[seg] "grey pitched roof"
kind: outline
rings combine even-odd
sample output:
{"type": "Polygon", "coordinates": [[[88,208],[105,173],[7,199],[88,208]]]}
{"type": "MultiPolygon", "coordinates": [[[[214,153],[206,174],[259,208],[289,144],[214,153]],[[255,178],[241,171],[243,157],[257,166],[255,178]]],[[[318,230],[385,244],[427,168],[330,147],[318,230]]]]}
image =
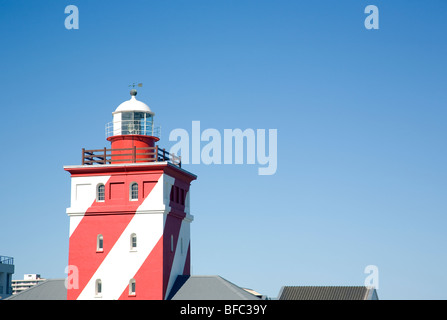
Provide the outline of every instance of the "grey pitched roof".
{"type": "Polygon", "coordinates": [[[362,286],[285,286],[282,287],[278,296],[278,300],[379,300],[375,289],[362,286]]]}
{"type": "Polygon", "coordinates": [[[10,296],[4,300],[67,300],[67,291],[65,287],[65,279],[49,279],[44,281],[15,295],[10,296]]]}
{"type": "MultiPolygon", "coordinates": [[[[217,275],[211,276],[178,276],[169,295],[168,299],[177,300],[259,300],[259,298],[236,285],[217,275]]],[[[13,296],[8,297],[4,300],[67,300],[67,294],[64,279],[49,279],[13,296]]]]}
{"type": "Polygon", "coordinates": [[[234,284],[221,277],[216,275],[210,276],[178,276],[174,284],[168,297],[168,300],[259,300],[259,298],[234,284]]]}

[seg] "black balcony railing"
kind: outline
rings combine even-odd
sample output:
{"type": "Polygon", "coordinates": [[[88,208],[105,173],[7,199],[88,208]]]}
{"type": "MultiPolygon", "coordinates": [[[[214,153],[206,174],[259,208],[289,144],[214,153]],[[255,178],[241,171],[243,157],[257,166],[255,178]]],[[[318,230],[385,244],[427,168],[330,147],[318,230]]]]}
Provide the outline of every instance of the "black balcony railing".
{"type": "Polygon", "coordinates": [[[0,256],[0,264],[5,264],[14,265],[14,258],[12,257],[4,256],[0,256]]]}

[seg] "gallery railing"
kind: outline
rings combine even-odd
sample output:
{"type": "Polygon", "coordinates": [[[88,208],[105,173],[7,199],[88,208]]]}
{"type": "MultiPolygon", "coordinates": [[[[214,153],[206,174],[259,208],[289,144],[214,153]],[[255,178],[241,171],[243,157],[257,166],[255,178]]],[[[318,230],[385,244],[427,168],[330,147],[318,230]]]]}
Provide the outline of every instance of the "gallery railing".
{"type": "Polygon", "coordinates": [[[167,161],[181,168],[181,157],[174,154],[170,153],[164,149],[161,149],[156,146],[154,147],[139,147],[116,149],[106,149],[108,148],[90,150],[82,149],[82,165],[108,164],[125,163],[156,162],[160,162],[167,161]]]}

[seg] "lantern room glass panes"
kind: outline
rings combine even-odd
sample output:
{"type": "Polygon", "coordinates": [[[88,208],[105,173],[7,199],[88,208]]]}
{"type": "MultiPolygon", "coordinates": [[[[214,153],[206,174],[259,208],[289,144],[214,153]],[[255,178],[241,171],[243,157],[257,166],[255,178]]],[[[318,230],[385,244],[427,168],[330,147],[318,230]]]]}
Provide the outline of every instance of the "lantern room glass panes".
{"type": "Polygon", "coordinates": [[[148,135],[153,135],[152,128],[153,122],[153,118],[151,114],[142,112],[123,112],[121,116],[121,134],[127,134],[148,135]]]}

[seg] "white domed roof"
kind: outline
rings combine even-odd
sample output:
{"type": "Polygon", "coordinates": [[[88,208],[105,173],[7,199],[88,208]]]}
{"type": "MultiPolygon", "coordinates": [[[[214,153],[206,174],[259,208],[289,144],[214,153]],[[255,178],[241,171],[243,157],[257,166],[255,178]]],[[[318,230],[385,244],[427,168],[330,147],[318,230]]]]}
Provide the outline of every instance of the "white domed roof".
{"type": "Polygon", "coordinates": [[[136,111],[139,112],[146,112],[151,114],[154,115],[154,114],[146,104],[136,99],[135,94],[136,96],[136,92],[131,92],[131,97],[129,100],[125,101],[119,105],[113,113],[124,112],[136,111]]]}

